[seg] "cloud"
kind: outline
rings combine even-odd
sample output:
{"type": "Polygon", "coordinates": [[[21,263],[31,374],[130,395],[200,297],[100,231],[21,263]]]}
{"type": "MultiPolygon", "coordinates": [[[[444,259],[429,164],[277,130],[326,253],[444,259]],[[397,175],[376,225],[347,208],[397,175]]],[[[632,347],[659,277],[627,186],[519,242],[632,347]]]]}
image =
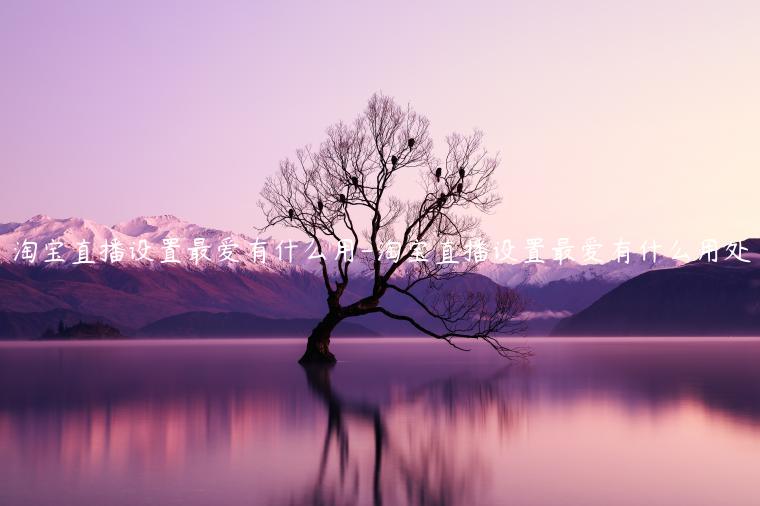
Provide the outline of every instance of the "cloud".
{"type": "Polygon", "coordinates": [[[558,311],[546,310],[544,311],[526,311],[521,313],[520,317],[525,320],[544,319],[560,319],[568,317],[573,314],[569,311],[558,311]]]}

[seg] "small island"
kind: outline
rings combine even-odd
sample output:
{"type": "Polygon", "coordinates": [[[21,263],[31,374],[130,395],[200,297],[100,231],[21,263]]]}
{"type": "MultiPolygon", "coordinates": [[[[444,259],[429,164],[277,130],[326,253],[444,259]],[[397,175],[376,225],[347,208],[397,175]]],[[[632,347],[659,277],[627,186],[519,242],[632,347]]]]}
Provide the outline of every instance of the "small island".
{"type": "Polygon", "coordinates": [[[41,339],[49,339],[53,340],[58,339],[79,339],[86,340],[103,339],[122,338],[124,337],[118,329],[112,326],[99,321],[92,323],[86,323],[81,321],[71,326],[64,325],[63,321],[59,321],[58,327],[56,333],[50,328],[42,334],[41,339]]]}

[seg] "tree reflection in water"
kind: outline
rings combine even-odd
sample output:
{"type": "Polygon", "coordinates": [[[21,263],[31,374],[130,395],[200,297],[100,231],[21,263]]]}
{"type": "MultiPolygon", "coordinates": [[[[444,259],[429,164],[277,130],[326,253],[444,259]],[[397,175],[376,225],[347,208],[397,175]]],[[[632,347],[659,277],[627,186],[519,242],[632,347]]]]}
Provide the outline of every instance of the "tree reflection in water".
{"type": "Polygon", "coordinates": [[[350,400],[336,392],[331,382],[332,366],[312,365],[304,368],[308,384],[313,394],[326,405],[327,425],[314,485],[290,500],[290,504],[329,505],[381,504],[438,505],[475,504],[481,487],[488,481],[488,469],[473,446],[458,444],[450,430],[457,421],[465,421],[468,431],[476,430],[479,424],[486,424],[490,414],[494,414],[501,431],[513,425],[515,407],[507,402],[506,392],[499,388],[499,382],[507,376],[510,364],[487,378],[453,377],[428,383],[410,392],[386,406],[367,402],[350,400]],[[350,446],[350,432],[369,431],[371,444],[350,446]],[[389,424],[387,419],[408,417],[406,425],[389,424]],[[329,471],[331,461],[338,468],[334,474],[329,471]]]}

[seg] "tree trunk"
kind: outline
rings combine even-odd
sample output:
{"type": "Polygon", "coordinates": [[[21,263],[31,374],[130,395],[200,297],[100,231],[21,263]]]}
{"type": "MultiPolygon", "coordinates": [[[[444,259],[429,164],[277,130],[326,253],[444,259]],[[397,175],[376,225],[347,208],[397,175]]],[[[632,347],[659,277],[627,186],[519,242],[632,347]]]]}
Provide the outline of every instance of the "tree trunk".
{"type": "Polygon", "coordinates": [[[329,349],[330,337],[331,333],[342,319],[335,313],[328,313],[316,326],[308,337],[306,351],[299,360],[299,364],[314,364],[318,363],[325,364],[332,364],[336,363],[336,359],[329,349]]]}

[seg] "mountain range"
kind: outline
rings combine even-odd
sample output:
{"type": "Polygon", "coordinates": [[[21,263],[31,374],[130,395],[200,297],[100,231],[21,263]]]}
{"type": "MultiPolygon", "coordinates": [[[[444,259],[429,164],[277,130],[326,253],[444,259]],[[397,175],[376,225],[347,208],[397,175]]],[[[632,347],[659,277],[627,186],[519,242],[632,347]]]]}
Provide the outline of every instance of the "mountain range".
{"type": "MultiPolygon", "coordinates": [[[[320,270],[318,260],[311,258],[313,247],[308,241],[293,240],[292,261],[288,261],[287,241],[283,241],[282,260],[277,250],[278,240],[205,227],[190,223],[171,215],[147,216],[139,217],[111,226],[80,218],[55,219],[44,215],[37,215],[22,223],[0,223],[0,263],[20,263],[15,257],[25,240],[38,244],[36,264],[43,264],[48,253],[43,247],[52,241],[60,242],[59,255],[68,265],[77,260],[80,242],[87,241],[91,259],[104,263],[102,245],[117,240],[125,253],[118,265],[149,267],[154,266],[165,258],[165,239],[174,238],[180,240],[173,253],[180,264],[201,269],[223,266],[238,270],[269,271],[279,272],[301,269],[312,272],[320,270]],[[202,260],[197,264],[190,259],[190,251],[196,238],[204,238],[211,261],[202,260]],[[253,243],[258,240],[266,244],[267,253],[266,262],[254,262],[251,253],[253,243]],[[142,240],[148,247],[151,261],[132,259],[130,248],[138,249],[142,240]],[[223,260],[220,247],[226,238],[234,262],[223,260]]],[[[573,260],[558,261],[546,259],[539,263],[498,263],[487,260],[479,264],[477,272],[504,286],[544,286],[554,281],[567,280],[593,280],[619,283],[649,270],[676,266],[678,262],[666,257],[658,257],[656,263],[632,252],[629,263],[612,261],[601,264],[581,264],[573,260]]],[[[326,243],[325,254],[329,262],[336,256],[336,244],[326,243]]]]}
{"type": "MultiPolygon", "coordinates": [[[[305,319],[310,321],[323,315],[325,308],[322,279],[315,275],[319,263],[309,257],[309,242],[294,241],[293,262],[287,261],[287,250],[280,261],[275,248],[279,241],[268,238],[266,263],[254,262],[250,252],[254,236],[195,225],[170,215],[139,217],[110,227],[82,218],[58,219],[37,215],[25,222],[0,224],[0,337],[30,337],[61,319],[66,322],[99,320],[115,325],[125,333],[136,335],[149,325],[179,315],[191,313],[200,326],[199,313],[207,314],[207,324],[233,321],[234,317],[220,318],[219,314],[236,313],[271,319],[305,319]],[[101,246],[115,240],[121,245],[124,255],[120,262],[103,261],[101,246]],[[192,262],[189,252],[196,238],[204,238],[211,261],[192,262]],[[35,262],[22,261],[19,252],[25,241],[35,242],[38,248],[35,262]],[[86,241],[94,264],[74,265],[82,240],[86,241]],[[52,241],[60,242],[57,252],[65,263],[45,263],[49,253],[44,246],[52,241]],[[173,248],[178,264],[164,263],[166,238],[176,239],[177,247],[173,248]],[[150,261],[133,259],[130,248],[137,248],[148,245],[150,261]],[[235,262],[224,261],[220,247],[225,238],[235,262]]],[[[463,289],[496,290],[500,284],[521,291],[528,304],[525,317],[530,334],[546,334],[561,319],[579,312],[624,281],[651,270],[676,266],[676,261],[660,257],[655,264],[632,253],[630,264],[614,262],[593,265],[547,260],[537,264],[481,262],[477,273],[458,281],[463,289]]],[[[357,333],[367,328],[381,334],[408,334],[411,330],[403,323],[365,316],[365,321],[357,321],[357,333]]],[[[359,276],[351,282],[348,298],[357,297],[366,289],[367,279],[359,276]]],[[[386,304],[408,311],[402,300],[391,297],[386,304]]],[[[239,322],[222,332],[246,332],[239,322]]],[[[327,257],[335,257],[335,245],[327,249],[327,257]]]]}

